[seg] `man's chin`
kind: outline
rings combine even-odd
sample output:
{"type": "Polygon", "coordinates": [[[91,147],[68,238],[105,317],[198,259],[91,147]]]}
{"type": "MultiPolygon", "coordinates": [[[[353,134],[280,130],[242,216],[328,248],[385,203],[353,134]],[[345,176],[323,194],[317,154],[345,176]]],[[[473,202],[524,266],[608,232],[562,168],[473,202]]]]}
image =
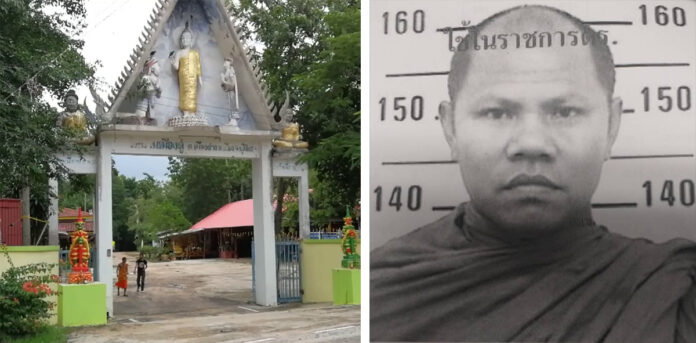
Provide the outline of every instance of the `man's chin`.
{"type": "Polygon", "coordinates": [[[536,199],[525,199],[509,204],[505,204],[496,208],[496,213],[490,217],[501,227],[524,236],[527,235],[533,236],[537,234],[552,231],[563,226],[566,211],[564,211],[563,206],[550,202],[543,201],[536,199]]]}
{"type": "Polygon", "coordinates": [[[516,236],[529,238],[553,232],[560,228],[562,222],[556,218],[545,218],[537,217],[533,219],[526,217],[519,218],[513,216],[506,218],[498,225],[506,231],[516,236]]]}

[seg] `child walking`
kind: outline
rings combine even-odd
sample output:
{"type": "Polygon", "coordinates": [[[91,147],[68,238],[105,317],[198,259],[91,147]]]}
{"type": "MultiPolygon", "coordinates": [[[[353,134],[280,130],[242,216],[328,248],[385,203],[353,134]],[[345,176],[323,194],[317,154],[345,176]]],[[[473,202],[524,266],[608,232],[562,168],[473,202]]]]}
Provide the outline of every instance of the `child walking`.
{"type": "Polygon", "coordinates": [[[117,274],[118,280],[116,284],[117,288],[117,296],[120,295],[120,289],[123,288],[124,292],[123,296],[127,296],[126,292],[127,290],[127,281],[128,270],[127,257],[122,257],[122,263],[118,264],[117,269],[117,274]]]}

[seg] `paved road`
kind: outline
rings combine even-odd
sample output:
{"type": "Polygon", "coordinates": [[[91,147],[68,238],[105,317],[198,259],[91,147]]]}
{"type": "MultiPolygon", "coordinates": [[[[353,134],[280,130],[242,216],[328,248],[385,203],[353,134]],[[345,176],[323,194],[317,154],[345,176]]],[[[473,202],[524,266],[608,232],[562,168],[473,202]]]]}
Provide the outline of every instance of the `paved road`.
{"type": "Polygon", "coordinates": [[[271,343],[282,342],[360,342],[360,327],[359,320],[360,310],[358,306],[331,306],[314,304],[297,306],[287,309],[282,308],[270,309],[246,307],[245,313],[222,314],[211,316],[194,316],[174,319],[158,320],[143,322],[132,318],[113,321],[106,326],[81,329],[70,334],[69,343],[124,343],[147,342],[184,342],[217,343],[221,342],[234,343],[242,342],[253,343],[267,342],[271,343]]]}

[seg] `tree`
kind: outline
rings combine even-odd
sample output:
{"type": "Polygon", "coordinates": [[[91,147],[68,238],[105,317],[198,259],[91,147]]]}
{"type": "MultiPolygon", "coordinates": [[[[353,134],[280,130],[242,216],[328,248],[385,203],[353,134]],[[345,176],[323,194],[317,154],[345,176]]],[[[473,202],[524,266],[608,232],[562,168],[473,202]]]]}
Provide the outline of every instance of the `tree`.
{"type": "Polygon", "coordinates": [[[63,180],[59,183],[59,207],[76,209],[79,207],[86,211],[94,208],[94,188],[96,181],[96,175],[73,174],[68,176],[67,179],[63,180]]]}
{"type": "MultiPolygon", "coordinates": [[[[336,191],[325,193],[331,197],[315,199],[314,204],[324,208],[335,207],[331,212],[340,219],[346,204],[354,205],[359,199],[360,171],[360,123],[357,114],[360,107],[360,16],[359,0],[305,0],[289,1],[271,0],[263,1],[241,0],[231,3],[235,19],[242,25],[243,38],[254,42],[251,51],[262,71],[263,79],[270,89],[272,99],[278,104],[284,100],[286,89],[291,95],[291,105],[296,114],[295,119],[301,124],[303,138],[310,143],[310,152],[307,158],[311,166],[319,172],[317,179],[336,191]]],[[[283,195],[287,192],[288,183],[281,179],[276,185],[276,197],[279,201],[276,213],[276,228],[280,227],[283,195]]]]}
{"type": "MultiPolygon", "coordinates": [[[[311,65],[309,71],[294,77],[298,85],[299,96],[304,99],[298,110],[298,119],[306,128],[306,139],[315,146],[305,158],[317,172],[318,181],[325,182],[334,191],[332,197],[344,205],[355,205],[359,199],[360,183],[360,15],[359,8],[348,8],[342,11],[328,13],[325,18],[328,28],[319,38],[326,45],[318,61],[311,65]]],[[[336,208],[336,214],[340,216],[341,208],[336,208]]]]}
{"type": "Polygon", "coordinates": [[[169,158],[169,171],[172,185],[180,188],[183,195],[180,206],[186,218],[191,222],[198,221],[229,202],[248,199],[252,196],[251,181],[251,162],[246,160],[212,159],[180,158],[169,158]]]}
{"type": "Polygon", "coordinates": [[[90,81],[95,68],[86,63],[79,52],[84,42],[71,38],[80,32],[85,15],[83,1],[43,1],[30,1],[0,1],[0,17],[3,23],[0,29],[0,102],[0,163],[0,194],[13,194],[22,186],[34,186],[46,191],[45,175],[54,175],[61,171],[59,162],[54,155],[58,152],[73,147],[69,133],[56,127],[58,112],[40,97],[45,93],[60,97],[73,85],[90,81]],[[65,15],[50,15],[43,11],[46,6],[54,6],[64,11],[65,15]]]}
{"type": "Polygon", "coordinates": [[[177,207],[169,200],[165,200],[160,202],[149,211],[146,221],[150,227],[150,234],[168,231],[179,232],[184,230],[190,228],[191,224],[185,217],[180,209],[177,207]]]}
{"type": "Polygon", "coordinates": [[[116,169],[112,167],[112,217],[113,239],[116,243],[116,249],[120,251],[131,251],[136,248],[134,244],[135,238],[135,232],[129,229],[128,220],[131,215],[131,207],[135,197],[137,182],[134,178],[129,178],[118,173],[116,169]]]}
{"type": "MultiPolygon", "coordinates": [[[[163,232],[179,232],[189,228],[191,224],[185,217],[180,208],[167,199],[161,188],[157,188],[157,192],[151,193],[152,197],[148,197],[140,196],[136,199],[132,199],[128,221],[128,227],[130,231],[134,232],[136,244],[147,242],[157,239],[158,235],[163,232]]],[[[139,183],[144,183],[142,179],[139,183]]]]}
{"type": "Polygon", "coordinates": [[[44,95],[60,97],[72,86],[91,81],[95,66],[86,63],[79,52],[84,42],[70,37],[77,37],[84,27],[85,9],[82,0],[32,0],[16,1],[5,0],[0,2],[0,87],[0,183],[0,197],[17,197],[21,188],[28,187],[32,189],[31,210],[34,217],[47,217],[49,200],[48,176],[58,176],[66,171],[56,157],[57,152],[71,149],[82,150],[69,140],[73,134],[56,126],[58,112],[46,102],[44,95]],[[49,7],[59,14],[50,14],[44,10],[49,7]]]}

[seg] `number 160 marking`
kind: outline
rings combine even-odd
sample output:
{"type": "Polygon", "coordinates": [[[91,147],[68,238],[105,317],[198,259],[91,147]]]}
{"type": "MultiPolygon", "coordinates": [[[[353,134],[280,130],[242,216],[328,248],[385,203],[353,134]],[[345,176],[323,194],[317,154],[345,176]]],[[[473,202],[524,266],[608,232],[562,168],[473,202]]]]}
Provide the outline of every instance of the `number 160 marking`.
{"type": "MultiPolygon", "coordinates": [[[[394,17],[394,29],[397,34],[405,34],[408,30],[408,12],[404,11],[398,11],[394,17]]],[[[413,32],[418,33],[422,33],[425,28],[425,14],[423,10],[417,10],[413,12],[412,19],[412,26],[413,32]]],[[[384,34],[389,34],[389,24],[390,12],[384,12],[382,16],[384,20],[384,34]]]]}

